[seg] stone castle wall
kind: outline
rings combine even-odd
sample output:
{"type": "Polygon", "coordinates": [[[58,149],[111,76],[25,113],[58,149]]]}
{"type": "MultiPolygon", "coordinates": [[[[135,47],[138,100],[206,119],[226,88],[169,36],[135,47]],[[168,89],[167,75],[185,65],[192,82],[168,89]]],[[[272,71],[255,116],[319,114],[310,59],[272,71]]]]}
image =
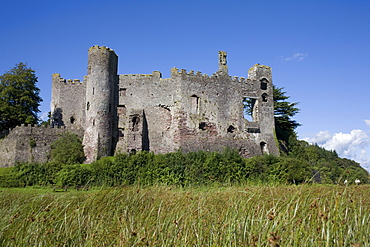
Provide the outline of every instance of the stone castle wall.
{"type": "Polygon", "coordinates": [[[18,126],[11,130],[8,135],[0,139],[0,167],[5,167],[14,166],[15,163],[22,162],[37,162],[42,163],[47,161],[48,155],[50,152],[50,147],[51,143],[58,139],[63,133],[72,133],[77,134],[81,139],[84,132],[82,128],[65,127],[59,128],[53,128],[40,126],[22,125],[23,126],[18,126]]]}
{"type": "Polygon", "coordinates": [[[119,80],[118,126],[119,130],[119,137],[116,149],[118,151],[125,152],[136,151],[144,149],[158,153],[163,153],[170,152],[180,147],[172,140],[176,130],[176,119],[174,119],[174,115],[178,110],[182,97],[179,83],[170,79],[162,79],[160,72],[153,72],[153,74],[145,75],[120,75],[119,80]]]}
{"type": "Polygon", "coordinates": [[[226,147],[231,147],[239,150],[243,156],[248,157],[262,154],[264,151],[275,154],[279,154],[274,137],[274,128],[271,71],[268,66],[255,65],[251,70],[252,76],[247,79],[227,76],[225,67],[211,76],[205,75],[200,72],[172,69],[170,78],[162,79],[160,72],[155,71],[151,74],[120,75],[119,80],[118,124],[119,134],[116,151],[127,152],[145,150],[161,153],[171,152],[177,149],[188,151],[206,150],[211,151],[220,151],[226,147]],[[243,101],[246,97],[255,99],[254,121],[250,122],[244,119],[244,112],[243,101]]]}
{"type": "Polygon", "coordinates": [[[78,128],[83,128],[85,124],[85,103],[86,81],[81,82],[77,79],[65,79],[61,77],[59,73],[52,74],[52,92],[51,111],[53,115],[52,117],[54,126],[65,126],[69,127],[72,126],[78,128]]]}

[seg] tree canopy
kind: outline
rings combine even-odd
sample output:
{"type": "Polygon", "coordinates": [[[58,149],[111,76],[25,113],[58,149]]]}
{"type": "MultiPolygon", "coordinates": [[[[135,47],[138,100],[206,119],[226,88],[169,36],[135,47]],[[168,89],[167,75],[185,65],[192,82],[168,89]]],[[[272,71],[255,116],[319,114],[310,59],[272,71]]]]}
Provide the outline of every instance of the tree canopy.
{"type": "Polygon", "coordinates": [[[23,63],[19,63],[12,69],[0,76],[0,131],[6,129],[15,127],[21,124],[37,124],[39,120],[37,114],[40,112],[38,108],[42,100],[39,95],[40,89],[36,86],[37,78],[34,70],[33,70],[23,63]]]}
{"type": "Polygon", "coordinates": [[[291,97],[284,95],[287,93],[283,91],[283,88],[280,88],[273,85],[274,112],[275,125],[276,135],[281,144],[282,143],[286,146],[292,138],[296,140],[296,134],[294,130],[301,125],[296,121],[291,118],[300,111],[297,107],[298,103],[292,103],[287,100],[291,97]]]}

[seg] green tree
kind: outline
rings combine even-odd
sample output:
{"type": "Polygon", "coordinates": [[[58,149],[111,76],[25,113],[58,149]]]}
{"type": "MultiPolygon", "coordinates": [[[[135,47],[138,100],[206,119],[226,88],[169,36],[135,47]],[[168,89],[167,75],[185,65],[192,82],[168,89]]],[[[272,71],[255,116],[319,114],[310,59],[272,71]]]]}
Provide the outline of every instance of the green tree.
{"type": "Polygon", "coordinates": [[[296,134],[294,130],[301,125],[296,121],[291,118],[300,111],[297,107],[298,103],[292,103],[287,100],[291,97],[284,95],[287,93],[283,91],[283,88],[280,88],[273,85],[274,112],[275,125],[276,135],[281,145],[285,147],[289,148],[289,145],[294,144],[291,142],[295,142],[297,138],[296,134]]]}
{"type": "Polygon", "coordinates": [[[61,136],[58,140],[54,141],[51,145],[50,158],[50,162],[61,165],[68,165],[81,164],[85,159],[82,142],[76,134],[66,133],[61,136]]]}
{"type": "Polygon", "coordinates": [[[26,124],[38,124],[38,118],[37,113],[40,112],[38,108],[42,100],[39,95],[40,89],[36,86],[37,78],[35,74],[35,71],[28,67],[23,63],[19,63],[9,71],[0,76],[0,131],[6,129],[13,128],[23,123],[26,124]]]}

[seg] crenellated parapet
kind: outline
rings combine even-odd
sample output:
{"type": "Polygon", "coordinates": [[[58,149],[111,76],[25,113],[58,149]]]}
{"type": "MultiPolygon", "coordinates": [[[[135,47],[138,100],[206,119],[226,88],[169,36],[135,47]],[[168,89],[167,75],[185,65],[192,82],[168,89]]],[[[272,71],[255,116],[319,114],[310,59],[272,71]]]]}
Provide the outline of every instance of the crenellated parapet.
{"type": "Polygon", "coordinates": [[[191,70],[188,72],[184,69],[179,70],[179,69],[175,67],[171,69],[171,78],[177,78],[181,77],[181,79],[190,80],[198,80],[196,79],[209,80],[209,82],[210,82],[215,79],[225,80],[230,81],[237,83],[247,83],[250,81],[244,77],[230,76],[225,74],[221,74],[217,72],[213,74],[210,76],[199,71],[194,72],[194,70],[191,70]]]}
{"type": "Polygon", "coordinates": [[[97,45],[90,47],[88,51],[90,52],[91,51],[98,50],[105,51],[114,52],[114,50],[110,48],[105,46],[100,46],[97,45]]]}
{"type": "Polygon", "coordinates": [[[63,84],[80,85],[84,83],[84,81],[81,82],[80,79],[66,79],[61,77],[59,73],[55,73],[52,75],[53,81],[53,82],[63,84]]]}
{"type": "Polygon", "coordinates": [[[125,79],[133,79],[138,80],[152,78],[157,79],[161,79],[162,77],[162,76],[161,72],[157,71],[153,71],[152,74],[123,74],[119,75],[120,78],[125,79]]]}

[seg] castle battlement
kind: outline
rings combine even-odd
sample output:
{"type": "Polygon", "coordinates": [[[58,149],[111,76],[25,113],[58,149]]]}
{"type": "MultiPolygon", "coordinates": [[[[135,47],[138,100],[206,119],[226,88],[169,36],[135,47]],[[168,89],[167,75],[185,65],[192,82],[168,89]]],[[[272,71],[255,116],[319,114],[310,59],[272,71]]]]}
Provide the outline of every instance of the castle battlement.
{"type": "Polygon", "coordinates": [[[84,81],[81,82],[80,79],[66,79],[61,77],[60,74],[61,73],[54,73],[52,76],[53,80],[55,79],[56,82],[67,84],[77,85],[84,84],[82,83],[86,80],[85,79],[84,77],[84,81]]]}
{"type": "Polygon", "coordinates": [[[152,74],[122,74],[118,76],[122,77],[126,77],[133,78],[138,79],[136,78],[143,79],[150,77],[157,78],[162,78],[162,75],[160,71],[153,71],[152,74]]]}
{"type": "Polygon", "coordinates": [[[225,74],[221,74],[217,72],[212,74],[211,76],[204,74],[200,71],[198,71],[195,73],[194,74],[194,70],[190,70],[188,73],[186,69],[183,69],[179,70],[179,69],[175,67],[171,69],[171,78],[175,78],[181,76],[182,78],[193,79],[200,79],[198,78],[206,79],[225,78],[225,77],[230,78],[232,82],[241,83],[250,83],[251,80],[249,78],[234,76],[230,76],[225,74]]]}
{"type": "Polygon", "coordinates": [[[183,78],[190,78],[188,79],[195,78],[209,78],[211,77],[206,74],[201,73],[203,72],[197,71],[194,75],[194,70],[190,70],[188,74],[186,69],[180,69],[180,70],[176,67],[175,67],[170,70],[171,74],[171,78],[176,78],[181,76],[183,78]]]}
{"type": "Polygon", "coordinates": [[[90,47],[88,51],[99,50],[105,51],[114,52],[114,50],[110,48],[105,46],[100,46],[97,45],[90,47]]]}

